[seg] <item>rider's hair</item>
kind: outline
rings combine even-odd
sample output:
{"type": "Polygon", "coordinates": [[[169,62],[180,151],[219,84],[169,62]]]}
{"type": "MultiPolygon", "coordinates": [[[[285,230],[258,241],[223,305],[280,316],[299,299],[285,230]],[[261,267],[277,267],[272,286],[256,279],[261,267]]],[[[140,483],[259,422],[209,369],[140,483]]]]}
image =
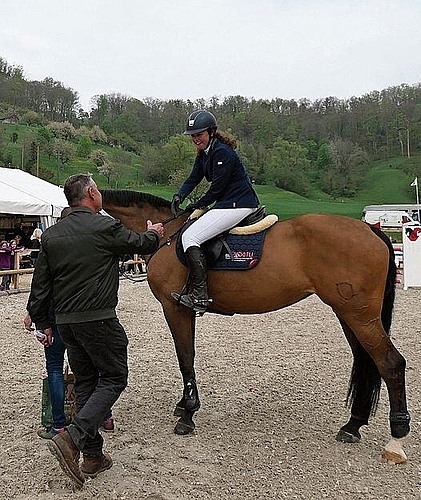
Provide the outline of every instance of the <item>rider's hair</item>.
{"type": "Polygon", "coordinates": [[[228,145],[233,149],[235,150],[237,147],[237,142],[235,138],[228,134],[218,131],[215,134],[215,136],[219,141],[228,145]]]}
{"type": "MultiPolygon", "coordinates": [[[[213,137],[218,139],[221,142],[226,144],[235,150],[237,147],[237,141],[232,136],[220,131],[216,131],[213,137]]],[[[204,154],[204,150],[201,150],[197,151],[197,156],[200,156],[204,154]]]]}

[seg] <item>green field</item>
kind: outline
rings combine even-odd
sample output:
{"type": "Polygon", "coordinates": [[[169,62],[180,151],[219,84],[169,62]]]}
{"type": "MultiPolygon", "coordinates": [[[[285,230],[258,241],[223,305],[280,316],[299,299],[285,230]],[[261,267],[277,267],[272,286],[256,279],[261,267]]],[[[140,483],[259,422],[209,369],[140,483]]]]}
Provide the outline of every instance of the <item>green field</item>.
{"type": "MultiPolygon", "coordinates": [[[[367,174],[364,188],[354,199],[347,199],[331,200],[326,194],[314,192],[312,199],[302,197],[296,194],[268,185],[262,186],[256,185],[255,188],[263,205],[267,205],[267,212],[277,214],[282,220],[308,213],[319,213],[343,215],[360,219],[364,206],[372,204],[383,204],[416,203],[414,189],[410,187],[413,177],[409,176],[402,171],[380,162],[374,166],[367,174]]],[[[173,188],[166,186],[142,186],[139,190],[160,196],[167,199],[171,199],[173,192],[173,188]]]]}

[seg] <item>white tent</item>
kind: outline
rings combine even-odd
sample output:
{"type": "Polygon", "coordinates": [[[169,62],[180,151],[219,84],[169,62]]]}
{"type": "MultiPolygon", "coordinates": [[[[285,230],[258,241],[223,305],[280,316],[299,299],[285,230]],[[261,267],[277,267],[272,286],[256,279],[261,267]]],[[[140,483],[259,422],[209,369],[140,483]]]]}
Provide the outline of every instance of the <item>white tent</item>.
{"type": "Polygon", "coordinates": [[[21,170],[8,168],[0,168],[0,213],[9,214],[40,216],[43,220],[44,226],[48,227],[53,222],[53,218],[59,217],[62,209],[68,205],[62,188],[48,182],[21,170]]]}

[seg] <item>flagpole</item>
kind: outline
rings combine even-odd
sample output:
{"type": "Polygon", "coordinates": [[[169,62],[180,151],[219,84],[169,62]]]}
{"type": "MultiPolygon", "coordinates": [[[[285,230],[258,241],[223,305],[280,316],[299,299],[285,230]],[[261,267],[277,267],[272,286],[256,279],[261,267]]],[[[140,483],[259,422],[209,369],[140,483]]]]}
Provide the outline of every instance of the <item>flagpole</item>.
{"type": "Polygon", "coordinates": [[[418,177],[416,177],[412,185],[415,185],[416,191],[416,200],[418,207],[418,222],[421,223],[421,219],[420,214],[421,212],[419,204],[419,192],[418,181],[418,177]]]}

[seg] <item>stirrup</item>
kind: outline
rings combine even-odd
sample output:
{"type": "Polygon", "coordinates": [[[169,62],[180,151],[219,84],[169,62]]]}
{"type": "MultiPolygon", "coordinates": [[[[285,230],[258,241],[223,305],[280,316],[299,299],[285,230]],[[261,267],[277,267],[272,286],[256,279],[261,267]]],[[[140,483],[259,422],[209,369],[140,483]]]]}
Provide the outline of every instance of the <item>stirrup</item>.
{"type": "MultiPolygon", "coordinates": [[[[189,303],[183,302],[183,297],[189,296],[186,294],[183,295],[176,292],[171,292],[171,295],[177,302],[185,307],[192,309],[195,313],[196,316],[203,316],[212,300],[209,298],[205,300],[192,300],[194,301],[189,303]]],[[[189,301],[191,300],[189,297],[189,301]]]]}

